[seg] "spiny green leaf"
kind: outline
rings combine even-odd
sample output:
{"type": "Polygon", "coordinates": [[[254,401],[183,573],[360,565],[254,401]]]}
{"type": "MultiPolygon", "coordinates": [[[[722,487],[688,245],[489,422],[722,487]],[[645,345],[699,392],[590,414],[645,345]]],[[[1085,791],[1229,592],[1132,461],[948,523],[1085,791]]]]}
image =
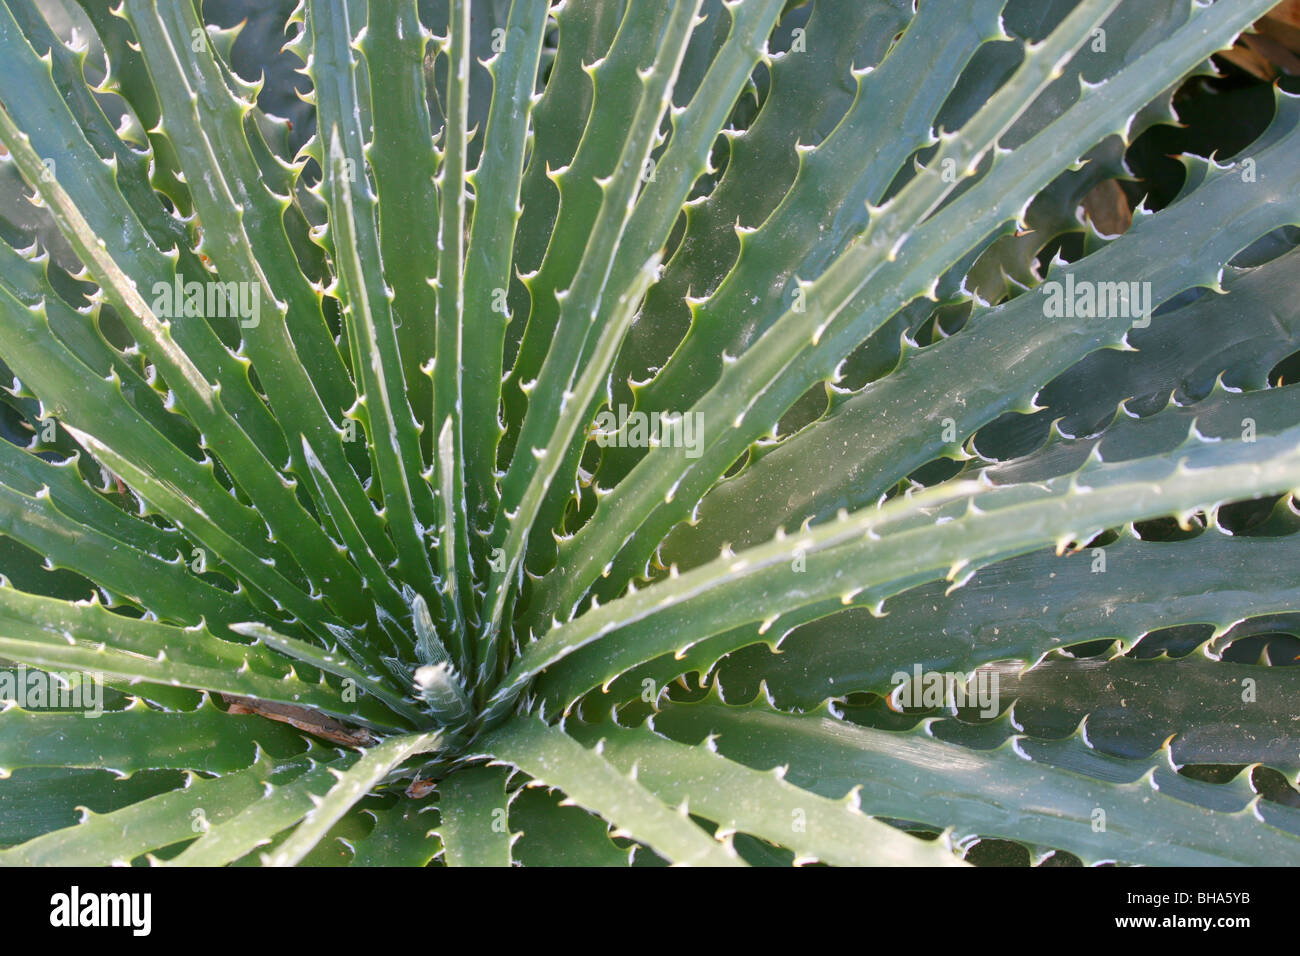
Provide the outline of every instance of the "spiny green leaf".
{"type": "Polygon", "coordinates": [[[314,807],[304,818],[289,838],[273,850],[267,861],[268,865],[285,866],[296,864],[304,858],[342,817],[395,767],[411,756],[436,750],[441,744],[437,733],[419,733],[392,737],[366,751],[346,770],[334,773],[337,782],[324,794],[312,800],[314,807]]]}
{"type": "Polygon", "coordinates": [[[180,854],[164,864],[175,866],[218,866],[226,864],[264,845],[276,834],[295,824],[311,811],[317,802],[330,788],[337,774],[357,758],[349,755],[336,763],[311,767],[296,778],[282,784],[268,783],[262,797],[231,818],[210,825],[180,854]]]}
{"type": "Polygon", "coordinates": [[[444,849],[443,860],[449,866],[499,867],[511,865],[511,846],[515,837],[508,829],[508,798],[506,789],[509,773],[504,768],[475,765],[460,770],[443,781],[439,787],[439,811],[441,816],[438,831],[444,849]]]}
{"type": "Polygon", "coordinates": [[[164,713],[150,709],[137,702],[125,710],[92,717],[77,713],[26,712],[14,706],[0,712],[0,764],[8,773],[19,767],[72,767],[111,770],[124,775],[150,769],[169,768],[221,773],[250,767],[261,749],[288,756],[306,749],[306,739],[285,724],[230,717],[206,701],[199,709],[189,712],[164,713]]]}
{"type": "Polygon", "coordinates": [[[1197,443],[1194,439],[1174,458],[1160,456],[1113,464],[1094,463],[1078,472],[1040,483],[989,488],[977,481],[953,481],[868,509],[715,561],[614,601],[554,629],[528,647],[494,698],[495,708],[505,707],[524,684],[584,646],[603,641],[599,673],[578,671],[563,676],[566,701],[633,665],[671,651],[681,653],[703,637],[755,621],[770,627],[789,610],[839,596],[846,604],[861,595],[877,606],[896,592],[942,576],[960,586],[983,564],[1054,542],[1061,551],[1072,541],[1086,541],[1107,527],[1170,513],[1181,516],[1225,500],[1288,491],[1300,485],[1300,425],[1258,442],[1197,443]]]}
{"type": "Polygon", "coordinates": [[[434,434],[433,389],[423,367],[434,355],[437,296],[429,280],[431,265],[438,253],[439,196],[434,183],[437,162],[426,99],[424,60],[431,39],[419,20],[415,0],[368,4],[366,25],[357,45],[365,59],[370,85],[373,138],[366,152],[378,197],[379,232],[385,277],[393,296],[392,307],[410,406],[421,427],[424,449],[431,453],[434,434]]]}
{"type": "Polygon", "coordinates": [[[397,546],[399,568],[414,587],[431,595],[436,588],[426,552],[425,531],[435,526],[432,493],[420,473],[422,461],[418,439],[418,426],[409,407],[389,298],[382,283],[370,276],[363,264],[381,262],[375,199],[370,187],[359,121],[352,41],[345,6],[309,3],[322,155],[336,264],[347,301],[344,311],[360,398],[366,412],[372,453],[389,515],[403,517],[388,524],[397,546]]]}
{"type": "Polygon", "coordinates": [[[436,808],[428,803],[403,798],[392,808],[365,811],[375,818],[374,830],[356,845],[351,866],[425,866],[440,852],[441,847],[437,832],[439,818],[436,808]]]}
{"type": "Polygon", "coordinates": [[[85,812],[81,823],[42,835],[17,847],[0,851],[0,863],[25,866],[124,865],[142,854],[192,839],[204,832],[204,828],[230,820],[262,798],[269,784],[291,780],[308,770],[308,761],[301,760],[280,764],[264,756],[250,767],[213,778],[200,778],[188,774],[186,786],[104,814],[85,812]]]}
{"type": "MultiPolygon", "coordinates": [[[[620,485],[598,505],[596,515],[560,552],[566,572],[536,603],[535,615],[567,614],[590,584],[616,568],[615,581],[639,572],[660,541],[753,441],[770,430],[773,421],[815,381],[826,378],[849,351],[902,304],[927,292],[945,268],[1002,223],[1016,218],[1037,190],[1047,185],[1059,169],[1113,131],[1116,115],[1141,106],[1182,70],[1201,61],[1220,44],[1229,24],[1244,24],[1267,3],[1253,0],[1242,8],[1219,5],[1199,9],[1187,26],[1088,94],[1033,138],[1044,147],[996,155],[990,171],[931,219],[913,228],[913,223],[942,203],[956,185],[943,182],[944,159],[952,159],[959,174],[992,149],[999,135],[1025,110],[1025,97],[1049,82],[1058,65],[1091,30],[1093,18],[1114,6],[1081,4],[1052,36],[1027,57],[1015,75],[961,132],[947,135],[933,161],[887,204],[861,239],[805,290],[803,312],[792,307],[755,345],[726,367],[715,385],[696,405],[724,427],[708,432],[700,457],[688,457],[684,447],[654,447],[620,485]],[[746,380],[769,383],[756,395],[744,387],[746,380]],[[888,301],[887,311],[870,305],[888,301]]],[[[1273,164],[1279,185],[1287,173],[1276,141],[1277,152],[1261,151],[1260,161],[1273,164]]],[[[1293,129],[1289,115],[1278,128],[1293,129]]],[[[1270,192],[1281,203],[1286,192],[1270,192]]],[[[1278,209],[1283,222],[1291,211],[1278,209]]]]}
{"type": "Polygon", "coordinates": [[[943,840],[929,844],[861,814],[852,798],[834,802],[789,784],[779,769],[769,773],[758,772],[721,756],[710,744],[693,747],[680,744],[642,728],[625,728],[609,723],[588,727],[571,722],[565,728],[580,740],[596,746],[600,754],[655,793],[663,802],[688,806],[691,812],[717,822],[723,834],[741,830],[795,850],[801,863],[822,860],[841,865],[903,865],[930,866],[953,865],[959,862],[943,840]]]}
{"type": "Polygon", "coordinates": [[[181,628],[115,614],[96,604],[66,602],[19,592],[8,587],[0,588],[0,618],[6,626],[0,640],[0,656],[50,669],[76,669],[131,680],[143,680],[204,689],[315,708],[344,720],[356,720],[382,728],[400,729],[401,722],[388,707],[366,694],[366,686],[357,687],[361,695],[355,704],[345,704],[342,693],[323,682],[311,685],[297,676],[285,658],[266,649],[224,641],[202,628],[181,628]]]}
{"type": "Polygon", "coordinates": [[[761,706],[735,707],[702,704],[673,706],[656,718],[656,727],[693,740],[715,733],[721,753],[760,770],[788,763],[787,779],[836,800],[856,789],[863,812],[923,823],[949,822],[958,826],[957,838],[978,833],[1062,847],[1088,862],[1144,860],[1165,865],[1236,865],[1268,859],[1281,866],[1300,859],[1300,838],[1262,825],[1250,806],[1234,812],[1216,811],[1162,796],[1149,782],[1153,770],[1134,782],[1111,783],[1027,760],[1012,741],[992,751],[978,751],[933,739],[922,729],[907,733],[880,731],[834,719],[824,711],[800,716],[778,713],[761,706]]]}
{"type": "Polygon", "coordinates": [[[548,726],[535,719],[524,716],[481,740],[479,746],[494,759],[511,763],[542,784],[562,790],[572,801],[602,816],[616,826],[615,835],[625,835],[650,846],[676,863],[727,866],[743,865],[728,842],[718,842],[691,822],[684,809],[675,812],[632,777],[626,775],[597,752],[586,748],[558,728],[548,726]]]}
{"type": "MultiPolygon", "coordinates": [[[[463,371],[465,477],[468,517],[477,530],[489,526],[499,500],[496,471],[497,449],[503,430],[500,420],[504,343],[510,319],[508,303],[516,229],[522,215],[520,193],[530,130],[536,138],[551,131],[529,129],[533,114],[534,92],[548,12],[546,4],[513,0],[501,51],[485,65],[493,76],[493,92],[480,161],[467,180],[474,190],[474,207],[471,230],[465,256],[464,313],[472,319],[475,346],[462,355],[463,371]]],[[[470,537],[471,548],[483,550],[485,541],[477,533],[470,537]]],[[[556,80],[554,74],[545,88],[549,91],[556,80]]],[[[481,554],[479,563],[484,565],[487,554],[481,554]]]]}

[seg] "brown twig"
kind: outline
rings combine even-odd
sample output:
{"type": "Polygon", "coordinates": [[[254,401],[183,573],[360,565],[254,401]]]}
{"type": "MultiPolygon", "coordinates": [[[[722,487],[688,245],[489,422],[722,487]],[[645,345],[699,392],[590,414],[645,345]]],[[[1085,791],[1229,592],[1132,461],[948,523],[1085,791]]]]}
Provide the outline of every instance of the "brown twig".
{"type": "Polygon", "coordinates": [[[289,724],[302,731],[348,747],[359,748],[372,744],[376,739],[371,732],[363,728],[354,728],[311,708],[232,695],[219,695],[228,706],[227,714],[254,714],[273,720],[289,724]]]}

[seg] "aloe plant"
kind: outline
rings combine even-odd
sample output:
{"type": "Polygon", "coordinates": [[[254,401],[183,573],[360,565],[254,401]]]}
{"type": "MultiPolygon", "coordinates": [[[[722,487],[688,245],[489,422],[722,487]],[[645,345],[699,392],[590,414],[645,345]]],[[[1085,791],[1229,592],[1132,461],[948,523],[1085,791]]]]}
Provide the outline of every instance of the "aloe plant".
{"type": "Polygon", "coordinates": [[[102,688],[97,716],[31,698],[0,711],[0,863],[315,864],[960,864],[984,840],[1091,863],[1275,863],[1300,861],[1295,674],[1279,656],[1300,633],[1296,492],[1300,487],[1300,401],[1273,369],[1299,346],[1300,101],[1276,89],[1273,121],[1239,156],[1182,158],[1186,180],[1174,201],[1108,236],[1078,212],[1090,189],[1126,175],[1125,148],[1148,128],[1175,121],[1172,93],[1272,5],[1272,0],[812,0],[513,0],[305,0],[289,19],[288,45],[310,87],[296,130],[232,64],[240,30],[213,27],[193,2],[80,2],[67,34],[52,4],[0,3],[0,175],[36,207],[0,225],[0,355],[7,369],[0,448],[0,655],[34,685],[102,688]]]}

